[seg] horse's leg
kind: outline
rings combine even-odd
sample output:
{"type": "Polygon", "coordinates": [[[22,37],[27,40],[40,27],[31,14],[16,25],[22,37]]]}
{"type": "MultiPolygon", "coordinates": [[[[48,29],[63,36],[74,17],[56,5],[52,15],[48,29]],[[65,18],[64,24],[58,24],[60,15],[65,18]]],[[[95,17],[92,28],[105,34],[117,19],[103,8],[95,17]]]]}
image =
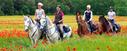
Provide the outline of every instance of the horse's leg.
{"type": "Polygon", "coordinates": [[[112,36],[111,32],[109,31],[113,30],[111,28],[107,30],[106,33],[108,36],[112,36]]]}
{"type": "Polygon", "coordinates": [[[102,26],[98,24],[98,34],[102,35],[101,34],[103,33],[102,28],[102,26]]]}
{"type": "Polygon", "coordinates": [[[32,36],[31,37],[31,33],[30,32],[28,36],[31,42],[32,46],[34,45],[34,40],[32,36]]]}
{"type": "Polygon", "coordinates": [[[35,43],[35,38],[33,37],[31,37],[32,47],[35,46],[36,42],[35,43]]]}
{"type": "Polygon", "coordinates": [[[36,45],[39,40],[40,36],[41,38],[41,33],[38,29],[33,36],[33,40],[34,44],[32,45],[36,45]]]}
{"type": "Polygon", "coordinates": [[[46,34],[47,43],[50,44],[51,42],[49,36],[46,34]]]}
{"type": "Polygon", "coordinates": [[[34,43],[34,39],[32,38],[31,38],[30,39],[33,47],[34,43]]]}
{"type": "Polygon", "coordinates": [[[64,39],[60,39],[60,37],[59,32],[57,32],[54,34],[55,36],[51,37],[55,39],[52,39],[52,43],[56,43],[60,40],[58,39],[62,40],[64,39]]]}
{"type": "Polygon", "coordinates": [[[47,44],[46,34],[44,33],[43,32],[40,38],[43,39],[40,41],[44,44],[47,44]]]}

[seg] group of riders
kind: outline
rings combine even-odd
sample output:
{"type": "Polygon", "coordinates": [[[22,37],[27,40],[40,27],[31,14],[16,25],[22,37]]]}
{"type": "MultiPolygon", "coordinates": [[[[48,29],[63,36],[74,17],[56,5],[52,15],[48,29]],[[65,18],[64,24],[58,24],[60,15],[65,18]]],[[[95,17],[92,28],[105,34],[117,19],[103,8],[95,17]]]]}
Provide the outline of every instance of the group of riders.
{"type": "MultiPolygon", "coordinates": [[[[95,31],[96,31],[95,26],[92,21],[93,19],[93,12],[91,10],[91,5],[87,5],[86,7],[86,11],[84,11],[84,14],[82,18],[81,19],[87,23],[89,32],[91,32],[91,33],[95,31]]],[[[118,30],[118,25],[116,24],[114,18],[115,20],[116,14],[112,7],[110,7],[108,14],[108,20],[111,24],[112,27],[114,27],[113,33],[114,32],[118,30]]],[[[79,21],[77,20],[78,25],[79,25],[79,21]]],[[[81,14],[80,10],[79,12],[78,10],[79,14],[81,14]]],[[[80,26],[77,27],[82,28],[80,26]]],[[[77,14],[77,13],[76,12],[76,14],[77,14]]],[[[104,16],[103,15],[103,17],[104,17],[104,16]]],[[[76,19],[77,19],[77,18],[76,17],[76,19]]]]}
{"type": "MultiPolygon", "coordinates": [[[[64,37],[62,36],[63,32],[63,20],[64,14],[62,10],[60,5],[59,4],[56,8],[56,11],[54,15],[55,15],[55,17],[53,21],[53,22],[57,27],[61,35],[59,36],[64,37]]],[[[91,10],[91,5],[87,5],[86,10],[84,13],[83,19],[86,23],[87,21],[89,31],[91,32],[95,31],[92,21],[93,19],[93,12],[91,10]]],[[[38,23],[38,27],[41,29],[40,23],[40,19],[45,17],[46,15],[44,10],[43,7],[42,9],[43,5],[40,1],[38,4],[38,7],[35,12],[35,21],[39,22],[38,23]]],[[[113,26],[115,27],[115,30],[117,30],[117,26],[116,28],[114,19],[116,15],[117,14],[113,11],[113,7],[112,9],[111,7],[108,13],[108,19],[109,21],[112,25],[113,26]]],[[[77,23],[78,23],[78,22],[77,21],[77,23]]]]}

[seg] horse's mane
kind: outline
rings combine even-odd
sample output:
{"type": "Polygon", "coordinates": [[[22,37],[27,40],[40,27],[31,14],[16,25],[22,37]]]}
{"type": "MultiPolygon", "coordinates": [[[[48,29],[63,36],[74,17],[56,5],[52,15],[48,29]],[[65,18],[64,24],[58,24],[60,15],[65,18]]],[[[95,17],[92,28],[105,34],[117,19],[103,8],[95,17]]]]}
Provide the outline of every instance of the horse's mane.
{"type": "Polygon", "coordinates": [[[48,25],[52,26],[53,24],[49,17],[47,16],[46,15],[46,20],[48,24],[48,25]]]}
{"type": "Polygon", "coordinates": [[[29,16],[28,15],[28,19],[29,17],[32,22],[34,25],[34,23],[33,19],[29,16]]]}

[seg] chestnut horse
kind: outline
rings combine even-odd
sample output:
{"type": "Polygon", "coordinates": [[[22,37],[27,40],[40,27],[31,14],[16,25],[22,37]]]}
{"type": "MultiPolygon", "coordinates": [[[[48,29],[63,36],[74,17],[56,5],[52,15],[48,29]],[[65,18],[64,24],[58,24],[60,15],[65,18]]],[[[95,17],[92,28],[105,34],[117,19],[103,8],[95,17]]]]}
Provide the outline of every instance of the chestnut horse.
{"type": "Polygon", "coordinates": [[[85,35],[89,35],[90,33],[88,29],[87,23],[85,22],[84,21],[81,16],[81,12],[77,11],[76,14],[76,19],[78,26],[78,35],[81,37],[85,35]]]}
{"type": "Polygon", "coordinates": [[[81,12],[77,11],[79,12],[76,12],[76,19],[78,26],[78,35],[81,37],[85,35],[98,34],[102,34],[102,27],[100,23],[101,22],[94,22],[94,25],[93,25],[95,29],[95,30],[96,31],[92,32],[89,31],[87,22],[83,20],[81,16],[81,12]]]}

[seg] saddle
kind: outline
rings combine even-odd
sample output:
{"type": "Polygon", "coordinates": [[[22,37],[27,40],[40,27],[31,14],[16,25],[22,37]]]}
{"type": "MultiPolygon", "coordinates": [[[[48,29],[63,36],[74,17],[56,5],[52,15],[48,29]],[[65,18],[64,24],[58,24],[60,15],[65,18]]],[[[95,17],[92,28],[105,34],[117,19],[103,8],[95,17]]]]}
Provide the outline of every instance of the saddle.
{"type": "Polygon", "coordinates": [[[69,27],[67,26],[63,26],[63,31],[66,33],[70,31],[69,27]]]}
{"type": "MultiPolygon", "coordinates": [[[[71,31],[69,27],[70,26],[63,25],[62,29],[63,27],[63,31],[62,32],[65,32],[61,34],[68,33],[70,31],[71,31]]],[[[58,26],[57,28],[59,31],[60,32],[61,32],[60,29],[58,26]]]]}
{"type": "Polygon", "coordinates": [[[69,27],[70,26],[65,25],[64,24],[62,28],[63,30],[62,32],[58,26],[57,27],[57,28],[60,34],[60,36],[62,39],[71,31],[69,27]]]}

